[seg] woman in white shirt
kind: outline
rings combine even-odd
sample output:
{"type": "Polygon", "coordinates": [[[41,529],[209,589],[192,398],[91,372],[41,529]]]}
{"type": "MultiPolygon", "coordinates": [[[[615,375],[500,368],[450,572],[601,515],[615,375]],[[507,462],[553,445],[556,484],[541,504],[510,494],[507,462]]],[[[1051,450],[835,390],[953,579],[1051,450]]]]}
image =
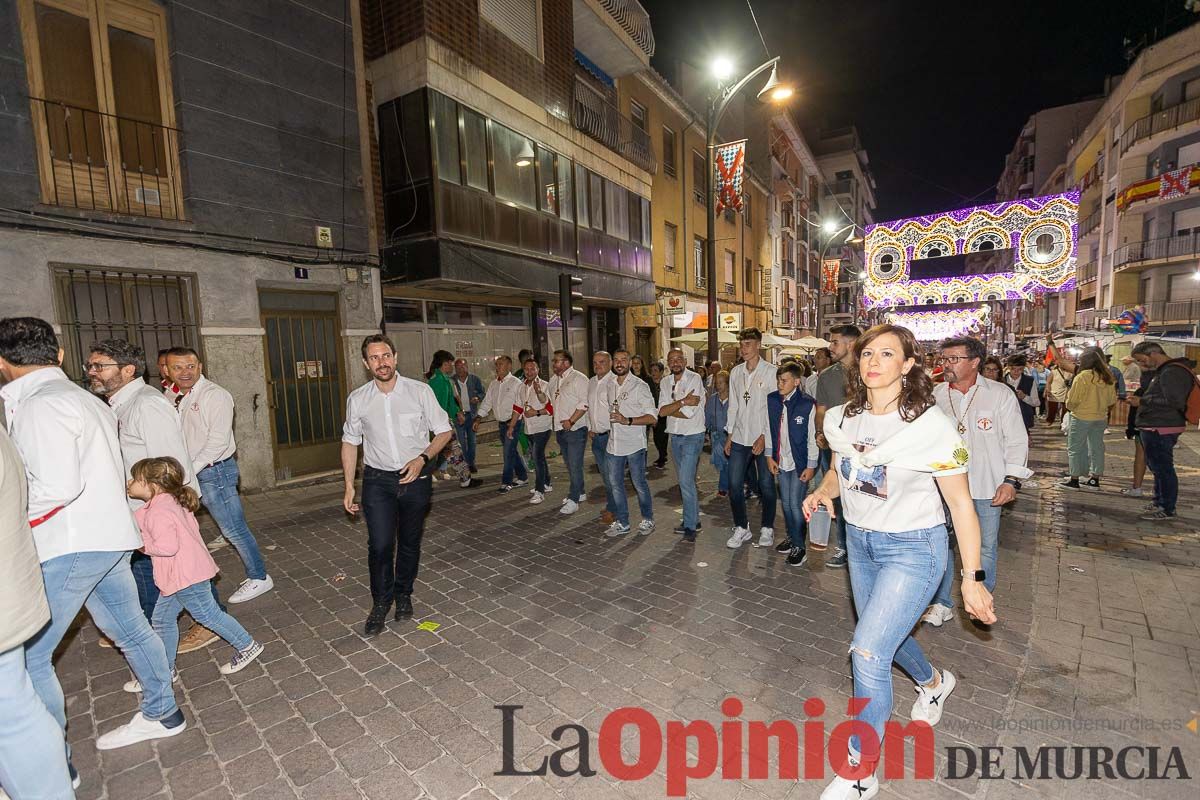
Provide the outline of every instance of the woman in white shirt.
{"type": "Polygon", "coordinates": [[[803,503],[807,518],[821,505],[833,516],[837,496],[846,516],[849,569],[858,622],[850,648],[855,697],[870,700],[857,717],[876,734],[851,737],[850,744],[852,770],[835,778],[821,795],[822,800],[867,800],[879,791],[874,771],[881,757],[880,746],[893,704],[891,670],[894,661],[916,682],[918,695],[910,718],[936,724],[957,681],[948,670],[936,671],[910,634],[937,588],[948,558],[946,525],[942,503],[943,496],[953,518],[964,568],[963,602],[970,615],[988,624],[995,621],[991,597],[983,583],[980,554],[980,531],[966,475],[967,451],[951,420],[934,403],[931,378],[915,364],[920,351],[911,332],[900,326],[879,325],[866,332],[854,345],[855,365],[847,370],[848,403],[829,409],[824,419],[824,435],[836,455],[818,490],[803,503]]]}

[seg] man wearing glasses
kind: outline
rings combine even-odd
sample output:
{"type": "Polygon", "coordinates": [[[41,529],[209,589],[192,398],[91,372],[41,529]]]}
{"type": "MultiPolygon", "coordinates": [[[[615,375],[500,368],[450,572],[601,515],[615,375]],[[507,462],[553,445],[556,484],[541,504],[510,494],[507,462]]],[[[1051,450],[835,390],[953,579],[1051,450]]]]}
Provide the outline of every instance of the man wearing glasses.
{"type": "Polygon", "coordinates": [[[247,577],[228,599],[230,603],[247,602],[271,590],[274,586],[254,536],[247,524],[238,492],[239,472],[234,434],[234,400],[227,390],[204,377],[203,366],[196,351],[187,347],[176,347],[167,352],[167,364],[171,378],[181,391],[175,401],[191,463],[200,484],[203,504],[217,523],[223,535],[237,550],[246,570],[247,577]]]}
{"type": "MultiPolygon", "coordinates": [[[[985,587],[992,593],[996,584],[997,552],[1002,507],[1016,499],[1019,481],[1033,474],[1027,467],[1028,437],[1016,395],[1005,383],[986,380],[978,372],[987,353],[981,340],[965,337],[944,340],[941,344],[938,361],[946,380],[934,386],[934,397],[938,407],[948,415],[967,444],[969,453],[968,478],[981,532],[981,555],[985,587]]],[[[953,619],[952,585],[954,569],[951,557],[931,605],[921,620],[936,627],[953,619]]]]}
{"type": "Polygon", "coordinates": [[[429,464],[451,440],[451,422],[428,384],[399,376],[395,369],[395,349],[390,339],[380,333],[365,338],[361,350],[364,363],[374,379],[349,394],[341,447],[341,457],[345,487],[343,507],[352,516],[361,508],[355,501],[354,483],[359,445],[363,447],[362,507],[368,527],[368,564],[373,605],[364,627],[364,634],[370,638],[383,632],[392,602],[396,603],[395,620],[409,619],[414,615],[411,597],[418,571],[424,524],[431,506],[432,492],[429,464]]]}

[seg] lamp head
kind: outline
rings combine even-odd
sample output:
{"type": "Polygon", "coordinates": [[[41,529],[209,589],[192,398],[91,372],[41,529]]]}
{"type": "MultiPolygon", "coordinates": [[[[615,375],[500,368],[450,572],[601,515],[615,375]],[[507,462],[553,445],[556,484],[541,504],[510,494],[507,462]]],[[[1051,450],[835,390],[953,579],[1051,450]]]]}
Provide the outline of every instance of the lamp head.
{"type": "Polygon", "coordinates": [[[518,155],[515,164],[519,167],[526,167],[532,164],[535,158],[532,146],[527,139],[518,155]]]}
{"type": "Polygon", "coordinates": [[[714,76],[720,81],[724,81],[732,76],[734,67],[732,62],[727,56],[719,56],[712,61],[711,69],[714,76]]]}
{"type": "Polygon", "coordinates": [[[794,91],[792,87],[781,82],[777,73],[777,64],[772,69],[768,82],[764,86],[757,95],[758,99],[777,103],[787,100],[793,95],[794,91]]]}

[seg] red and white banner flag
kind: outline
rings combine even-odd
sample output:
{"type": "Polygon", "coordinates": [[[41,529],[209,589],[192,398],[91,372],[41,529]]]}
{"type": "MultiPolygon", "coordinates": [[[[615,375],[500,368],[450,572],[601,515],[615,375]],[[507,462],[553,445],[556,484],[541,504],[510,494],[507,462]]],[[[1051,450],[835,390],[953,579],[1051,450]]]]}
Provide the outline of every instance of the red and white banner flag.
{"type": "Polygon", "coordinates": [[[837,291],[841,260],[839,259],[827,259],[822,262],[822,291],[828,293],[833,293],[837,291]]]}
{"type": "Polygon", "coordinates": [[[735,142],[716,146],[714,152],[715,209],[718,215],[728,207],[741,212],[743,206],[742,189],[746,139],[735,142]]]}

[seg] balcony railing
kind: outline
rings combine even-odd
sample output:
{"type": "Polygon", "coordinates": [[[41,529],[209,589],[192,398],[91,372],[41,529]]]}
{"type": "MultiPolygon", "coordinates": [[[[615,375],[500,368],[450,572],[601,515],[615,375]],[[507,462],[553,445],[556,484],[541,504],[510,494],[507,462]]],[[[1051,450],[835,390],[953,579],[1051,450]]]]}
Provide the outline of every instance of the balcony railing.
{"type": "Polygon", "coordinates": [[[1102,174],[1104,166],[1102,157],[1084,175],[1080,181],[1079,187],[1081,191],[1085,191],[1098,182],[1102,174]]]}
{"type": "MultiPolygon", "coordinates": [[[[1143,307],[1148,324],[1193,323],[1200,321],[1200,299],[1177,301],[1151,301],[1139,304],[1143,307]]],[[[1136,306],[1128,304],[1119,304],[1104,308],[1077,311],[1076,324],[1082,328],[1091,328],[1100,327],[1105,319],[1110,320],[1119,318],[1122,313],[1136,306]]]]}
{"type": "Polygon", "coordinates": [[[1101,223],[1101,218],[1102,206],[1095,211],[1079,223],[1079,235],[1084,236],[1098,229],[1101,223]]]}
{"type": "Polygon", "coordinates": [[[1087,283],[1095,280],[1098,275],[1098,265],[1096,261],[1092,261],[1085,264],[1077,265],[1076,272],[1076,278],[1077,284],[1087,283]]]}
{"type": "Polygon", "coordinates": [[[575,85],[573,123],[577,129],[650,172],[655,172],[657,164],[648,133],[636,126],[600,93],[577,77],[575,85]]]}
{"type": "Polygon", "coordinates": [[[1200,233],[1183,235],[1130,243],[1116,250],[1114,256],[1114,270],[1141,262],[1161,260],[1176,257],[1186,257],[1200,254],[1200,233]]]}
{"type": "Polygon", "coordinates": [[[835,195],[842,194],[853,194],[854,188],[854,180],[850,178],[835,181],[829,185],[829,189],[830,193],[835,195]]]}
{"type": "Polygon", "coordinates": [[[600,3],[643,51],[648,56],[653,56],[655,51],[655,42],[649,16],[637,0],[600,0],[600,3]]]}
{"type": "Polygon", "coordinates": [[[114,213],[179,220],[182,215],[177,200],[177,179],[174,166],[178,142],[178,130],[166,126],[38,98],[30,98],[37,122],[43,127],[51,171],[49,177],[49,202],[55,205],[114,213]]]}
{"type": "Polygon", "coordinates": [[[1142,140],[1160,133],[1200,119],[1200,97],[1162,110],[1143,117],[1135,121],[1122,135],[1120,141],[1120,152],[1123,156],[1133,145],[1142,140]]]}

